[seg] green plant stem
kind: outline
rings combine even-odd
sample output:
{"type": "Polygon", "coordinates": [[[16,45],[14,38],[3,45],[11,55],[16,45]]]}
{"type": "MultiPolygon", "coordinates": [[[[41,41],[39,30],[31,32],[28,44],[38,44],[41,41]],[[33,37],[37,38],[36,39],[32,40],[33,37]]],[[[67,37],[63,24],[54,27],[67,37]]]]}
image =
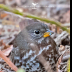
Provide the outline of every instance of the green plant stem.
{"type": "Polygon", "coordinates": [[[26,17],[39,20],[47,23],[54,24],[59,27],[63,30],[68,32],[70,35],[70,29],[67,29],[67,27],[63,27],[60,22],[53,21],[49,19],[39,17],[32,15],[20,12],[18,10],[14,9],[2,4],[0,4],[0,9],[2,9],[6,11],[11,12],[15,14],[16,14],[26,17]]]}
{"type": "Polygon", "coordinates": [[[67,72],[70,72],[70,58],[67,63],[67,72]]]}

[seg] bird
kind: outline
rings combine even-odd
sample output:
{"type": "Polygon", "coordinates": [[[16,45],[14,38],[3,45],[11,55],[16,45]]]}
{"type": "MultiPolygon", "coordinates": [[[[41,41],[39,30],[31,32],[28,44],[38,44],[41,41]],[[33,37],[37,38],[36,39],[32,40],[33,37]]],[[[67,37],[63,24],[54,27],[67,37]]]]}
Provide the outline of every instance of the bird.
{"type": "Polygon", "coordinates": [[[59,57],[59,53],[58,50],[59,50],[55,42],[51,37],[52,32],[53,33],[46,24],[45,24],[41,22],[34,22],[30,24],[25,27],[22,30],[16,37],[13,42],[13,47],[10,57],[11,61],[19,68],[23,68],[26,72],[46,72],[45,68],[44,67],[37,57],[37,55],[38,55],[42,54],[45,60],[50,63],[51,69],[56,72],[56,65],[59,57]],[[39,51],[39,52],[36,56],[36,54],[32,47],[30,46],[32,45],[36,45],[38,47],[39,51]]]}

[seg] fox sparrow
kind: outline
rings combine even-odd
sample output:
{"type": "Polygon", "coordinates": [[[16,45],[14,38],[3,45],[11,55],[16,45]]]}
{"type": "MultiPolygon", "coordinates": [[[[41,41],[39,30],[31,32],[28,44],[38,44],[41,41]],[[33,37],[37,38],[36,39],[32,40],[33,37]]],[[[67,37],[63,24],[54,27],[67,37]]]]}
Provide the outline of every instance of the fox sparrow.
{"type": "Polygon", "coordinates": [[[52,33],[52,31],[50,31],[47,25],[39,22],[34,22],[34,23],[27,26],[18,34],[13,43],[14,48],[13,49],[11,53],[11,61],[18,67],[20,67],[26,70],[26,72],[46,72],[45,69],[37,57],[37,55],[43,54],[42,55],[44,56],[45,60],[49,62],[51,66],[52,70],[54,70],[56,72],[56,64],[59,57],[58,51],[58,47],[57,47],[55,42],[54,41],[50,36],[52,33]],[[37,45],[38,49],[39,49],[39,53],[36,55],[34,50],[31,48],[31,44],[36,45],[37,45]]]}

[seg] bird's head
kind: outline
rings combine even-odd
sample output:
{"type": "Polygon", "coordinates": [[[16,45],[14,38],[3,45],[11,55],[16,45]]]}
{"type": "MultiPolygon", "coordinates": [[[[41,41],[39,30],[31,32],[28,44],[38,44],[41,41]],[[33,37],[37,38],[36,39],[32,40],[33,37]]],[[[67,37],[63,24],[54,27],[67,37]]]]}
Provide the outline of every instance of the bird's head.
{"type": "Polygon", "coordinates": [[[36,40],[42,38],[42,37],[45,38],[50,36],[53,32],[49,30],[48,26],[45,24],[41,23],[37,22],[39,23],[35,23],[30,25],[26,27],[27,31],[31,37],[31,38],[36,40]]]}

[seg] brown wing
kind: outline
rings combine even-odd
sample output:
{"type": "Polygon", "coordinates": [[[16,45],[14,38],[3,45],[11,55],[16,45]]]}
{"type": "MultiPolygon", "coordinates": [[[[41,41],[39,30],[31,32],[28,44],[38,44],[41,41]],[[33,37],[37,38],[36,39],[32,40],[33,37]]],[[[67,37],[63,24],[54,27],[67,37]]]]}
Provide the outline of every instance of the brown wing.
{"type": "Polygon", "coordinates": [[[59,56],[57,46],[53,39],[50,37],[46,38],[40,43],[42,44],[39,44],[40,51],[41,51],[47,62],[48,60],[50,64],[54,71],[55,69],[56,71],[56,64],[58,60],[59,56]]]}

